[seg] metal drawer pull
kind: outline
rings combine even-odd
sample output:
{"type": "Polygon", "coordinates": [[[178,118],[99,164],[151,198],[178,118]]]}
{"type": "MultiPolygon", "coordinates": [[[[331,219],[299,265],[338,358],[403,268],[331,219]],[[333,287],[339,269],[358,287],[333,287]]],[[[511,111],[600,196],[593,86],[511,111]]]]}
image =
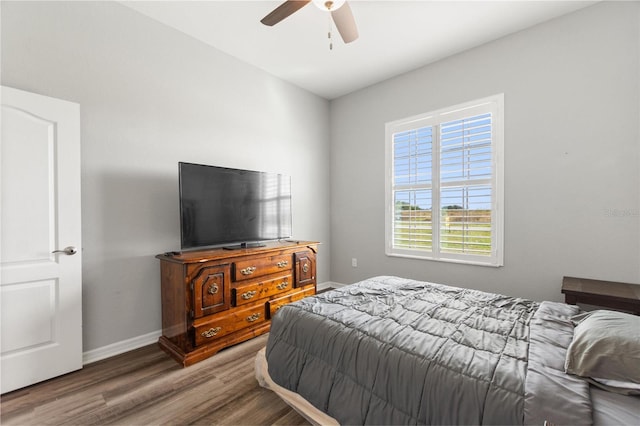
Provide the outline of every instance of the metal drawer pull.
{"type": "Polygon", "coordinates": [[[256,291],[251,290],[253,291],[248,291],[242,294],[241,297],[241,298],[245,300],[249,300],[250,299],[256,295],[256,291]]]}
{"type": "Polygon", "coordinates": [[[202,336],[206,338],[210,338],[215,336],[221,331],[221,327],[214,327],[216,328],[211,328],[201,333],[202,336]]]}
{"type": "Polygon", "coordinates": [[[246,318],[247,321],[251,323],[257,321],[261,316],[261,314],[259,313],[254,313],[246,318]]]}
{"type": "Polygon", "coordinates": [[[302,267],[302,271],[305,273],[307,273],[309,270],[309,266],[306,262],[302,267]]]}
{"type": "Polygon", "coordinates": [[[284,281],[282,282],[275,287],[279,290],[282,290],[288,287],[288,282],[286,281],[284,281]]]}
{"type": "Polygon", "coordinates": [[[256,269],[256,267],[251,266],[240,270],[241,274],[246,275],[250,275],[254,273],[256,269]]]}
{"type": "Polygon", "coordinates": [[[212,295],[217,294],[219,290],[219,288],[217,284],[213,284],[208,288],[207,292],[212,295]]]}
{"type": "Polygon", "coordinates": [[[287,261],[281,261],[276,264],[278,268],[284,268],[288,266],[289,262],[287,261]]]}

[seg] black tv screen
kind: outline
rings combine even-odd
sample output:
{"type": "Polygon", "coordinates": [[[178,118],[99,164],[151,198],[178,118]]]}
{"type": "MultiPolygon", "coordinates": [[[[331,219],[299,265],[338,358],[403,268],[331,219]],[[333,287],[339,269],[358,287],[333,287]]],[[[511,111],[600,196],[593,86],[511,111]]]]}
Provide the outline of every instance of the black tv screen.
{"type": "Polygon", "coordinates": [[[279,174],[180,162],[179,168],[181,238],[182,249],[233,244],[249,245],[257,242],[291,237],[292,232],[291,199],[291,180],[289,176],[279,174]]]}

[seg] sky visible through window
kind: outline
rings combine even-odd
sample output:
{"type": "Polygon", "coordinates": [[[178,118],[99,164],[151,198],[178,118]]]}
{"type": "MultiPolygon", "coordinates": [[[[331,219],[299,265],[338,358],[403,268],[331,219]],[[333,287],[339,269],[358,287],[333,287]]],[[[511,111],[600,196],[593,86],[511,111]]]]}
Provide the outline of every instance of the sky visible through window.
{"type": "MultiPolygon", "coordinates": [[[[469,210],[491,210],[491,186],[484,184],[473,185],[473,181],[492,178],[491,113],[472,117],[443,123],[440,127],[440,157],[441,207],[446,208],[463,208],[469,210]]],[[[395,204],[401,203],[411,209],[432,210],[433,138],[434,127],[429,126],[398,133],[394,135],[394,185],[398,188],[395,193],[395,204]],[[416,185],[423,188],[402,190],[405,185],[416,185]]]]}

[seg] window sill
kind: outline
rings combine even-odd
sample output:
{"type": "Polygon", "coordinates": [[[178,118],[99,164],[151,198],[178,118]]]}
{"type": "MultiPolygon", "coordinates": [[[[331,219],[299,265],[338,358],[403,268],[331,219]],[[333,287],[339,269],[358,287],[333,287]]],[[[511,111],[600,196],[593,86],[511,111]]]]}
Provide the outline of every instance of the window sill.
{"type": "Polygon", "coordinates": [[[423,255],[406,253],[391,253],[387,252],[386,255],[389,257],[395,257],[430,261],[452,263],[476,266],[494,267],[497,268],[505,266],[501,260],[497,260],[492,258],[488,261],[466,259],[446,258],[436,258],[423,255]]]}

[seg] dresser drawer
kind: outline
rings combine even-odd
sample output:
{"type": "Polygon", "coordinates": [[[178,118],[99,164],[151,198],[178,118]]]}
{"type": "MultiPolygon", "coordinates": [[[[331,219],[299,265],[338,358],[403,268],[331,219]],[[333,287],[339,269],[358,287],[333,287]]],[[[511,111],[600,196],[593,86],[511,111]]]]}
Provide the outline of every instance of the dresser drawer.
{"type": "Polygon", "coordinates": [[[286,292],[291,290],[293,285],[293,276],[289,274],[285,276],[281,276],[277,278],[265,280],[250,284],[240,286],[232,290],[232,296],[235,306],[240,306],[262,298],[270,297],[278,294],[286,292]]]}
{"type": "Polygon", "coordinates": [[[195,327],[195,345],[198,346],[220,337],[241,329],[265,322],[266,318],[264,304],[260,304],[249,308],[235,310],[233,313],[222,316],[218,316],[214,319],[208,321],[194,322],[195,327]]]}
{"type": "Polygon", "coordinates": [[[292,254],[286,255],[278,255],[261,257],[248,260],[238,261],[234,263],[234,281],[241,281],[257,277],[285,271],[290,271],[292,268],[292,254]]]}
{"type": "Polygon", "coordinates": [[[315,295],[315,287],[309,287],[309,288],[274,299],[267,302],[267,310],[269,313],[269,318],[273,317],[273,316],[281,307],[285,305],[302,299],[306,297],[315,295]]]}

